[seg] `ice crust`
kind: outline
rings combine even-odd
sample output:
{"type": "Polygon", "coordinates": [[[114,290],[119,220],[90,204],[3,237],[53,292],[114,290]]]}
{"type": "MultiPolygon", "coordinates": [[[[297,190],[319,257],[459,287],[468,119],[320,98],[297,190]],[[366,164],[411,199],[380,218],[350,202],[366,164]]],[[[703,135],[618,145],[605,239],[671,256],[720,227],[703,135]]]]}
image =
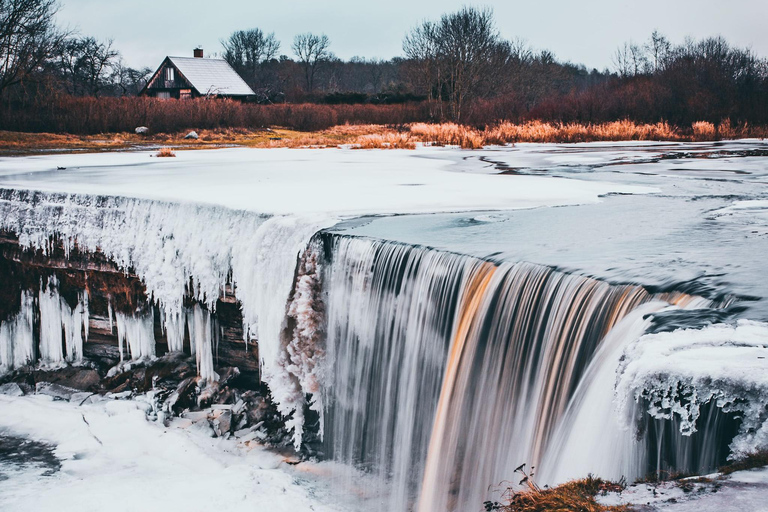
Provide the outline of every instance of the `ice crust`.
{"type": "Polygon", "coordinates": [[[743,419],[739,433],[730,444],[731,458],[737,458],[755,451],[768,448],[768,344],[768,323],[740,319],[735,325],[717,324],[701,329],[686,329],[642,336],[626,348],[619,367],[616,389],[621,417],[632,418],[627,412],[635,401],[642,401],[648,404],[647,411],[657,419],[668,419],[676,415],[681,419],[681,433],[689,435],[695,432],[701,406],[712,400],[725,412],[737,412],[743,419]]]}

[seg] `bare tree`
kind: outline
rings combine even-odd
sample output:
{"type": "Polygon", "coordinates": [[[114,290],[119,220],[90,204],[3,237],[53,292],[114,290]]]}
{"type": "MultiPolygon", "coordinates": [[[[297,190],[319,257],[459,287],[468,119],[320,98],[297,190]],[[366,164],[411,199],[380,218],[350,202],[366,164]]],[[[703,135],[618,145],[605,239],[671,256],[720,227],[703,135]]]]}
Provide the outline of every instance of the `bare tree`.
{"type": "Polygon", "coordinates": [[[118,63],[119,52],[114,49],[112,39],[102,43],[92,37],[71,38],[61,45],[58,60],[61,71],[71,94],[77,94],[98,96],[102,89],[110,84],[110,78],[114,75],[115,67],[118,63]]]}
{"type": "Polygon", "coordinates": [[[292,50],[298,58],[304,70],[307,91],[311,93],[314,89],[316,73],[319,68],[333,58],[333,54],[329,51],[330,39],[325,35],[317,35],[309,33],[296,35],[292,45],[292,50]]]}
{"type": "Polygon", "coordinates": [[[495,85],[493,78],[498,75],[495,68],[500,58],[506,61],[511,50],[510,45],[503,42],[494,25],[492,10],[466,7],[457,12],[443,15],[437,23],[425,22],[411,31],[404,40],[403,47],[407,56],[414,61],[422,72],[424,79],[433,82],[425,84],[428,90],[436,90],[436,97],[448,96],[452,118],[458,121],[464,116],[466,107],[476,96],[481,86],[495,85]]]}
{"type": "Polygon", "coordinates": [[[252,85],[255,85],[259,66],[265,61],[273,59],[278,55],[280,44],[274,33],[266,34],[258,28],[233,32],[227,40],[222,40],[221,43],[224,48],[223,58],[252,85]]]}
{"type": "Polygon", "coordinates": [[[55,0],[0,0],[0,97],[7,88],[24,80],[36,71],[53,56],[60,45],[65,38],[65,34],[56,28],[53,20],[59,6],[55,0]]]}
{"type": "Polygon", "coordinates": [[[146,84],[154,71],[150,68],[146,67],[139,69],[135,69],[124,65],[122,59],[118,59],[112,67],[112,73],[110,80],[113,86],[115,95],[120,96],[136,96],[146,84]]]}
{"type": "Polygon", "coordinates": [[[421,84],[429,102],[434,105],[429,108],[432,115],[442,117],[442,104],[441,100],[442,80],[438,58],[438,38],[436,25],[430,21],[425,21],[420,25],[416,27],[403,39],[403,50],[415,73],[415,81],[421,84]],[[438,110],[434,109],[435,104],[438,110]]]}
{"type": "Polygon", "coordinates": [[[659,73],[664,67],[669,58],[671,52],[672,46],[668,39],[656,30],[654,30],[649,41],[646,45],[646,50],[649,56],[650,66],[653,73],[659,73]]]}

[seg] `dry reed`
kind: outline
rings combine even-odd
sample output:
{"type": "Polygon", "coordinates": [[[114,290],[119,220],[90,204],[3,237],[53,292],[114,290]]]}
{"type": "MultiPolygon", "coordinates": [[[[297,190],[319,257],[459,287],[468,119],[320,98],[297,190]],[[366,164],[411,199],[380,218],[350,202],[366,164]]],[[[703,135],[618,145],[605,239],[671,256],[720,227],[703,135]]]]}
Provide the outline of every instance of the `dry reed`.
{"type": "Polygon", "coordinates": [[[176,155],[174,151],[169,147],[163,147],[157,152],[156,157],[176,157],[176,155]]]}

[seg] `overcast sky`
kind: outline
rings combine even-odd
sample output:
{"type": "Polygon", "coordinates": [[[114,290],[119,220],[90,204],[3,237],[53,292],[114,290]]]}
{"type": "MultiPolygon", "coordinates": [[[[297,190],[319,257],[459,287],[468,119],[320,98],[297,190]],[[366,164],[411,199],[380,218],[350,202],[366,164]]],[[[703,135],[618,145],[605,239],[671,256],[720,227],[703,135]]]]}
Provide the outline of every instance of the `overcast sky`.
{"type": "Polygon", "coordinates": [[[332,42],[331,48],[339,58],[348,59],[354,56],[387,59],[400,54],[403,35],[421,20],[437,18],[443,12],[455,10],[464,5],[488,6],[494,9],[498,28],[505,38],[523,38],[534,48],[552,50],[558,58],[601,69],[610,66],[615,49],[626,40],[643,41],[657,28],[674,42],[680,42],[687,36],[698,38],[720,34],[738,46],[749,46],[761,56],[768,56],[768,0],[547,0],[491,0],[477,3],[447,0],[391,0],[367,2],[356,0],[306,1],[212,0],[61,0],[60,24],[102,39],[112,38],[128,65],[135,67],[156,67],[165,55],[190,56],[195,45],[202,45],[208,54],[221,51],[220,40],[235,30],[258,27],[266,32],[274,32],[281,43],[281,53],[291,55],[290,45],[295,34],[309,31],[328,34],[332,42]]]}

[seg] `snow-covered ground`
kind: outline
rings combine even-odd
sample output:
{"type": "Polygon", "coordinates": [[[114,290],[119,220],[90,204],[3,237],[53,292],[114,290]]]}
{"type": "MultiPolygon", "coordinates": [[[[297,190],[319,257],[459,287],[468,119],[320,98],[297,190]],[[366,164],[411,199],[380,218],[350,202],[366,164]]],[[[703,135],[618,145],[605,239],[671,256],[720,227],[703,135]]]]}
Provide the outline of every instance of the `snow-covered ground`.
{"type": "Polygon", "coordinates": [[[472,152],[451,148],[421,148],[417,150],[287,149],[258,149],[238,148],[203,151],[178,151],[176,158],[155,158],[152,152],[77,154],[0,158],[0,187],[96,195],[111,195],[185,203],[212,204],[267,214],[325,214],[345,216],[504,209],[576,204],[598,201],[598,196],[609,193],[652,193],[654,188],[533,176],[505,176],[451,172],[464,158],[477,157],[472,152]]]}
{"type": "Polygon", "coordinates": [[[328,479],[322,480],[316,476],[330,471],[324,464],[288,465],[284,457],[252,444],[248,446],[233,439],[213,438],[200,428],[164,427],[162,422],[146,420],[146,410],[151,407],[147,401],[102,399],[93,403],[79,404],[88,394],[76,395],[71,402],[57,401],[46,395],[15,397],[0,394],[0,434],[33,439],[55,445],[54,454],[61,462],[61,469],[48,476],[42,476],[42,468],[31,465],[11,467],[0,462],[0,509],[8,511],[38,511],[121,512],[182,510],[187,511],[221,510],[234,511],[265,510],[295,512],[301,511],[334,512],[357,509],[329,492],[328,479]]]}
{"type": "Polygon", "coordinates": [[[768,468],[755,469],[735,472],[729,475],[714,474],[661,483],[643,483],[632,485],[620,493],[611,493],[597,497],[598,502],[606,506],[629,505],[635,510],[646,512],[657,511],[680,512],[711,512],[734,511],[764,512],[768,510],[768,468]]]}

